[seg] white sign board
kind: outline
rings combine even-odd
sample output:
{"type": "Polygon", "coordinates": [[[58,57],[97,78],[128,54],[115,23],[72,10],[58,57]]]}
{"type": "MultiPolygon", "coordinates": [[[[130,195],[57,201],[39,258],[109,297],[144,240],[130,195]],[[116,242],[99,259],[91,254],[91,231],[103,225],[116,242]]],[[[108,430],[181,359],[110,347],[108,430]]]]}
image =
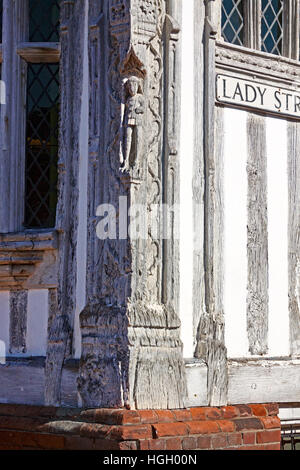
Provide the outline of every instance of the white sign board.
{"type": "Polygon", "coordinates": [[[241,107],[253,108],[259,110],[267,111],[278,114],[300,118],[300,90],[296,91],[289,89],[281,88],[263,83],[256,80],[247,80],[227,75],[218,74],[216,78],[216,98],[219,102],[232,104],[241,107]]]}

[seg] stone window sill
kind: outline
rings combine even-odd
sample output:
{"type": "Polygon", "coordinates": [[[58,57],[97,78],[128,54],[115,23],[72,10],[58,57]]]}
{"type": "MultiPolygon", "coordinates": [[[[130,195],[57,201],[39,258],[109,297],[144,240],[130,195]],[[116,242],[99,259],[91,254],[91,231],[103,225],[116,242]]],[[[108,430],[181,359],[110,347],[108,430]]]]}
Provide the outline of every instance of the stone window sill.
{"type": "Polygon", "coordinates": [[[54,230],[25,230],[24,232],[0,234],[0,290],[36,288],[55,288],[57,285],[56,258],[57,260],[57,232],[54,230]]]}

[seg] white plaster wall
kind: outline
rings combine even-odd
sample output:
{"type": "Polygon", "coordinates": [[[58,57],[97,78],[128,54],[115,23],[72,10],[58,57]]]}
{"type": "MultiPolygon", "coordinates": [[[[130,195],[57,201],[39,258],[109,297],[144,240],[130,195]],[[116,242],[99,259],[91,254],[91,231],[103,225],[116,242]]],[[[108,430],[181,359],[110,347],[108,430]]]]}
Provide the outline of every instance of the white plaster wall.
{"type": "MultiPolygon", "coordinates": [[[[246,316],[247,280],[247,175],[246,171],[247,159],[247,130],[246,126],[247,112],[242,110],[224,108],[224,287],[225,339],[229,357],[249,357],[246,316]]],[[[288,298],[288,184],[287,161],[287,122],[283,119],[266,117],[267,174],[268,239],[269,285],[269,318],[268,344],[269,348],[267,356],[287,356],[289,352],[289,321],[288,298]]]]}
{"type": "Polygon", "coordinates": [[[182,50],[181,103],[180,160],[180,303],[181,335],[184,347],[183,352],[185,358],[193,357],[193,301],[192,297],[193,281],[193,194],[192,189],[193,167],[194,137],[194,73],[193,69],[194,59],[194,52],[193,48],[194,40],[194,0],[185,0],[182,3],[182,26],[181,30],[182,50]]]}
{"type": "Polygon", "coordinates": [[[44,289],[39,290],[30,290],[28,293],[27,324],[27,352],[21,356],[46,356],[47,342],[48,314],[48,290],[44,289]]]}
{"type": "Polygon", "coordinates": [[[289,323],[288,290],[288,189],[287,150],[287,122],[282,119],[269,117],[266,119],[267,161],[268,227],[268,247],[269,269],[269,356],[283,356],[289,354],[289,323]]]}
{"type": "Polygon", "coordinates": [[[248,343],[246,332],[247,262],[247,175],[246,171],[247,153],[247,141],[246,126],[247,112],[228,108],[224,108],[224,301],[225,323],[225,341],[229,357],[242,357],[247,355],[248,343]]]}
{"type": "Polygon", "coordinates": [[[9,292],[0,291],[0,341],[4,343],[0,343],[0,362],[3,357],[3,353],[8,353],[9,345],[9,320],[10,316],[9,301],[9,292]]]}

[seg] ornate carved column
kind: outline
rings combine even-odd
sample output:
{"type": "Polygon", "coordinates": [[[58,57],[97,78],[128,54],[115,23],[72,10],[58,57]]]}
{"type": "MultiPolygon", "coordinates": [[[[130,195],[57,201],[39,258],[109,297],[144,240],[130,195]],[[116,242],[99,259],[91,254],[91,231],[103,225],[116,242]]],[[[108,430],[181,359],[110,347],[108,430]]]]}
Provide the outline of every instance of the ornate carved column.
{"type": "Polygon", "coordinates": [[[171,129],[172,118],[164,119],[172,102],[174,107],[172,116],[176,116],[176,85],[172,91],[168,91],[169,79],[167,69],[175,60],[179,29],[174,20],[167,13],[165,0],[106,0],[100,8],[100,1],[90,1],[89,35],[90,85],[90,159],[89,186],[93,189],[90,193],[88,229],[88,304],[81,314],[82,349],[78,387],[82,405],[90,407],[171,408],[183,407],[186,392],[185,373],[180,336],[180,323],[176,309],[177,305],[173,289],[167,289],[175,270],[170,259],[176,248],[174,223],[167,248],[162,236],[166,221],[164,212],[156,209],[165,202],[176,201],[174,185],[178,174],[177,165],[176,119],[171,129]],[[99,204],[109,204],[116,208],[117,218],[116,238],[97,239],[94,217],[99,204]],[[129,216],[125,215],[126,234],[121,223],[126,204],[129,216]],[[132,232],[138,215],[139,237],[132,232]]]}

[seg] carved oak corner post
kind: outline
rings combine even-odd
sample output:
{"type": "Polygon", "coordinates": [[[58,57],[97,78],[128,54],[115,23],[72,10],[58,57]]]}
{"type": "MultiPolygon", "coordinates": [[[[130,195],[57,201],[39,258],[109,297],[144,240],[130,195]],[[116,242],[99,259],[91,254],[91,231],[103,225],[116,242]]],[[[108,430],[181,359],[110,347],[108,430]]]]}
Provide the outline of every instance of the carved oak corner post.
{"type": "MultiPolygon", "coordinates": [[[[165,54],[164,31],[174,31],[168,25],[165,29],[166,13],[164,0],[107,0],[104,4],[105,61],[98,64],[98,72],[106,86],[107,98],[101,102],[106,122],[101,166],[98,173],[101,177],[102,191],[97,194],[97,204],[108,203],[119,209],[116,239],[95,240],[94,247],[90,252],[88,264],[99,271],[99,275],[88,297],[88,303],[80,317],[82,336],[82,352],[78,382],[78,391],[82,405],[90,407],[175,408],[183,407],[186,393],[185,372],[180,335],[180,323],[174,304],[162,290],[166,279],[164,272],[165,252],[161,235],[164,223],[163,216],[159,210],[153,209],[167,200],[164,184],[168,167],[164,162],[164,106],[169,100],[164,100],[165,54]],[[126,198],[129,215],[125,217],[127,236],[121,231],[121,206],[126,198]]],[[[90,119],[97,122],[97,111],[91,102],[90,119]]]]}
{"type": "Polygon", "coordinates": [[[204,241],[205,273],[205,309],[200,318],[198,329],[195,356],[204,360],[208,368],[208,403],[212,406],[226,405],[227,401],[228,375],[227,366],[227,353],[224,336],[223,283],[223,233],[222,226],[223,222],[222,193],[222,150],[218,144],[218,133],[222,133],[222,119],[221,110],[215,107],[215,43],[221,34],[221,0],[207,0],[205,6],[205,39],[204,43],[205,85],[203,105],[204,109],[204,149],[205,171],[205,228],[204,241]]]}

